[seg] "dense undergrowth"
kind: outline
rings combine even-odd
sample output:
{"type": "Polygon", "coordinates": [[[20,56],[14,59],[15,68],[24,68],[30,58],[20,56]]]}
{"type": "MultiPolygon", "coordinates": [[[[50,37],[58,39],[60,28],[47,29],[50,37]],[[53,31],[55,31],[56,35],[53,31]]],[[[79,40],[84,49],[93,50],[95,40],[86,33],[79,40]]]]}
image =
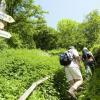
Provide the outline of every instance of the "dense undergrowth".
{"type": "Polygon", "coordinates": [[[35,90],[32,94],[27,100],[68,100],[68,96],[67,92],[68,88],[68,83],[66,82],[65,73],[64,75],[64,70],[60,69],[62,70],[58,70],[53,77],[52,77],[47,81],[37,88],[36,91],[35,90]]]}
{"type": "Polygon", "coordinates": [[[55,57],[53,57],[46,53],[40,50],[29,50],[25,49],[17,50],[11,49],[9,50],[5,50],[0,52],[0,92],[0,100],[17,100],[30,85],[37,80],[42,78],[48,75],[52,75],[53,74],[60,68],[58,60],[58,58],[54,56],[55,57]]]}
{"type": "MultiPolygon", "coordinates": [[[[56,72],[55,73],[51,78],[36,89],[27,100],[69,100],[69,96],[67,91],[69,87],[68,84],[67,80],[65,76],[64,67],[60,65],[62,68],[56,72]]],[[[65,51],[65,49],[60,49],[62,50],[56,50],[48,51],[48,53],[54,56],[54,55],[58,55],[57,56],[61,53],[65,51]]],[[[83,78],[85,78],[85,69],[83,63],[82,64],[81,70],[82,72],[83,78]]],[[[80,93],[79,95],[81,95],[80,93]]]]}
{"type": "MultiPolygon", "coordinates": [[[[69,100],[68,97],[67,91],[66,91],[68,88],[68,83],[66,82],[65,73],[64,75],[64,70],[58,70],[52,78],[44,83],[44,84],[37,88],[38,89],[34,92],[33,93],[28,99],[29,100],[69,100]]],[[[96,45],[92,48],[91,49],[94,55],[96,60],[95,71],[94,75],[89,79],[91,80],[87,80],[86,81],[85,76],[86,75],[83,63],[82,64],[82,69],[81,69],[84,81],[83,85],[81,86],[84,87],[80,90],[78,90],[78,95],[77,93],[78,99],[79,100],[99,100],[100,96],[100,69],[99,64],[100,66],[100,47],[98,44],[96,47],[96,45]]],[[[55,50],[48,52],[54,55],[61,53],[61,51],[57,50],[58,51],[55,50]]]]}
{"type": "MultiPolygon", "coordinates": [[[[65,75],[64,71],[63,66],[60,66],[58,58],[58,54],[64,51],[63,48],[61,51],[59,50],[50,51],[47,53],[40,50],[36,50],[18,49],[20,50],[15,49],[12,49],[8,50],[4,50],[0,52],[0,94],[0,100],[17,100],[31,84],[37,80],[42,78],[48,75],[52,75],[50,79],[46,81],[38,87],[36,89],[27,100],[68,100],[68,93],[67,95],[68,84],[66,81],[65,75]]],[[[85,80],[85,73],[83,63],[82,66],[82,73],[84,80],[83,88],[78,94],[78,100],[99,100],[100,90],[100,73],[99,75],[100,70],[99,66],[100,64],[99,59],[100,61],[100,47],[98,46],[93,46],[95,47],[91,49],[95,56],[97,62],[96,66],[95,73],[92,78],[88,81],[85,80]]]]}
{"type": "Polygon", "coordinates": [[[89,81],[86,81],[85,79],[84,88],[84,89],[80,94],[79,100],[99,100],[100,96],[100,45],[94,45],[92,49],[91,47],[91,49],[95,57],[96,62],[95,67],[95,73],[94,74],[89,81]]]}

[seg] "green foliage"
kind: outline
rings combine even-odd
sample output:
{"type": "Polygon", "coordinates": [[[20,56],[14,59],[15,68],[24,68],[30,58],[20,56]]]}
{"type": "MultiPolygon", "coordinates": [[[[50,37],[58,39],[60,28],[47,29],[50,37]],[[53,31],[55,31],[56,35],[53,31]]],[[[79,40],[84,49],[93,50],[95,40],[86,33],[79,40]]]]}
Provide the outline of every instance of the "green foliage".
{"type": "Polygon", "coordinates": [[[85,35],[87,39],[87,46],[89,47],[93,46],[93,45],[97,39],[100,33],[100,15],[98,11],[97,10],[93,10],[95,11],[90,12],[87,16],[83,23],[82,24],[83,28],[82,26],[82,31],[81,31],[84,35],[85,33],[85,35]]]}
{"type": "Polygon", "coordinates": [[[57,49],[49,50],[48,53],[52,55],[57,55],[62,53],[66,51],[67,50],[63,48],[59,49],[61,48],[57,49]]]}
{"type": "Polygon", "coordinates": [[[42,78],[48,75],[51,75],[59,69],[60,67],[57,57],[53,57],[46,53],[41,51],[42,50],[26,50],[28,49],[19,50],[9,49],[11,50],[2,51],[0,54],[0,91],[3,91],[0,94],[0,100],[4,99],[9,100],[14,100],[18,99],[25,90],[26,89],[34,82],[37,80],[42,78]]]}
{"type": "Polygon", "coordinates": [[[42,10],[41,6],[35,4],[34,1],[35,0],[12,0],[9,2],[10,1],[6,1],[7,3],[7,13],[12,16],[15,20],[15,23],[9,24],[6,25],[6,29],[12,33],[12,37],[8,42],[8,43],[11,47],[20,48],[18,47],[27,48],[35,48],[36,46],[36,45],[33,39],[33,34],[38,32],[37,29],[38,26],[41,26],[42,27],[46,22],[44,18],[43,14],[46,13],[46,12],[42,10]]]}
{"type": "Polygon", "coordinates": [[[100,71],[100,67],[99,69],[97,69],[96,68],[95,73],[93,77],[90,82],[89,89],[88,91],[90,92],[88,93],[91,99],[92,100],[97,100],[100,96],[100,73],[99,75],[100,71]]]}
{"type": "Polygon", "coordinates": [[[98,100],[100,96],[100,73],[99,75],[100,71],[100,66],[99,68],[100,62],[100,45],[96,45],[96,43],[91,49],[92,53],[93,52],[96,62],[95,69],[95,73],[94,74],[89,81],[86,81],[85,79],[84,86],[84,90],[81,92],[78,100],[98,100]]]}
{"type": "Polygon", "coordinates": [[[13,33],[12,34],[13,36],[9,39],[7,41],[8,44],[10,44],[10,47],[17,48],[21,48],[22,46],[22,42],[20,38],[19,39],[19,34],[13,33]]]}
{"type": "Polygon", "coordinates": [[[1,38],[0,39],[0,50],[7,49],[8,47],[7,43],[6,43],[5,39],[1,38]]]}
{"type": "Polygon", "coordinates": [[[98,44],[96,45],[95,43],[94,45],[91,49],[94,54],[96,62],[99,67],[100,64],[100,45],[98,44]]]}
{"type": "Polygon", "coordinates": [[[78,25],[78,28],[77,33],[75,37],[76,41],[75,46],[80,50],[82,50],[84,46],[87,46],[87,39],[85,35],[82,31],[82,30],[84,26],[82,23],[78,25]]]}
{"type": "Polygon", "coordinates": [[[81,93],[81,95],[80,95],[78,100],[98,100],[100,96],[100,73],[99,75],[100,71],[100,68],[97,68],[95,71],[94,75],[93,76],[89,81],[85,81],[84,88],[84,89],[81,93]]]}
{"type": "Polygon", "coordinates": [[[36,98],[38,100],[68,100],[68,93],[67,95],[68,83],[66,81],[64,70],[61,69],[57,71],[53,77],[52,77],[41,86],[42,87],[37,88],[37,91],[36,89],[35,93],[32,94],[28,99],[28,100],[32,100],[36,98]]]}
{"type": "Polygon", "coordinates": [[[77,30],[77,27],[79,23],[70,19],[63,19],[59,21],[57,25],[58,25],[57,28],[59,32],[62,32],[62,34],[66,34],[64,33],[68,34],[68,35],[72,34],[73,31],[77,30]],[[66,33],[66,32],[67,32],[68,33],[66,33]]]}
{"type": "Polygon", "coordinates": [[[70,46],[68,45],[73,45],[80,49],[81,49],[85,46],[89,47],[93,46],[93,44],[98,42],[99,44],[100,27],[100,15],[98,11],[97,10],[93,10],[95,11],[90,12],[86,17],[84,21],[81,23],[79,23],[69,19],[63,19],[58,22],[57,27],[57,31],[59,32],[58,39],[58,43],[59,47],[63,47],[64,48],[70,46]]]}
{"type": "MultiPolygon", "coordinates": [[[[63,49],[55,50],[58,48],[66,48],[72,45],[76,46],[80,51],[83,47],[83,46],[92,47],[91,49],[95,57],[97,63],[95,73],[94,75],[89,82],[87,81],[84,82],[83,90],[79,94],[79,100],[98,100],[99,98],[100,92],[100,78],[99,80],[100,74],[99,75],[100,69],[99,67],[100,63],[100,44],[99,46],[100,40],[100,16],[99,11],[95,10],[88,14],[84,21],[81,23],[79,23],[70,19],[63,19],[58,22],[57,27],[57,31],[53,28],[49,27],[46,25],[46,21],[43,16],[46,12],[42,10],[41,6],[35,4],[34,0],[10,0],[10,2],[6,0],[7,4],[7,13],[12,16],[15,20],[16,22],[12,24],[6,24],[6,30],[11,32],[12,36],[9,40],[0,39],[0,51],[1,49],[0,56],[0,100],[14,100],[18,99],[21,94],[32,84],[32,82],[44,77],[44,76],[49,75],[53,75],[50,79],[38,88],[37,89],[33,95],[28,99],[31,100],[63,100],[68,99],[68,95],[66,91],[68,87],[68,85],[65,78],[64,71],[60,69],[59,61],[57,56],[51,56],[53,55],[57,55],[65,51],[65,49],[63,49]],[[8,46],[15,48],[28,48],[30,49],[35,48],[39,48],[45,50],[51,50],[53,51],[48,51],[48,53],[43,52],[40,50],[29,50],[25,49],[21,50],[22,49],[16,50],[12,49],[3,51],[1,50],[6,49],[10,47],[8,46]]],[[[84,65],[82,65],[82,69],[83,79],[85,76],[85,72],[84,65]]]]}
{"type": "Polygon", "coordinates": [[[58,28],[59,35],[58,39],[60,39],[58,41],[60,45],[60,47],[64,47],[62,48],[67,47],[68,47],[68,46],[73,44],[74,46],[75,42],[75,37],[73,36],[76,36],[72,34],[75,34],[78,26],[78,23],[74,21],[67,19],[63,19],[59,21],[57,25],[57,30],[58,28]],[[72,43],[72,41],[73,41],[73,42],[72,43]]]}
{"type": "Polygon", "coordinates": [[[69,47],[71,45],[73,45],[77,47],[78,45],[78,48],[81,48],[84,44],[86,40],[85,39],[83,33],[82,35],[79,29],[80,27],[80,23],[77,22],[69,19],[63,19],[59,21],[57,25],[59,26],[57,28],[59,33],[58,40],[59,47],[64,47],[62,48],[69,47]]]}
{"type": "Polygon", "coordinates": [[[40,48],[44,50],[49,50],[59,48],[65,48],[71,46],[69,45],[73,45],[75,46],[79,49],[81,49],[85,46],[90,47],[97,41],[98,41],[98,44],[100,39],[98,38],[100,34],[100,16],[98,11],[96,10],[93,11],[86,16],[85,20],[81,23],[79,23],[70,19],[63,19],[59,21],[58,20],[57,28],[57,32],[54,28],[48,27],[46,21],[43,14],[48,13],[42,9],[40,5],[36,5],[34,0],[17,0],[17,3],[16,0],[11,0],[10,2],[6,0],[7,4],[7,13],[12,16],[15,20],[16,22],[12,24],[7,24],[6,26],[6,30],[11,32],[10,33],[12,34],[12,39],[11,37],[9,41],[6,42],[11,46],[9,47],[18,48],[30,48],[28,49],[36,48],[40,48]]]}
{"type": "Polygon", "coordinates": [[[39,32],[35,34],[34,33],[34,38],[36,45],[37,48],[41,48],[43,50],[49,50],[57,48],[57,39],[58,41],[57,36],[56,32],[57,34],[57,32],[53,29],[51,27],[43,26],[45,27],[41,27],[41,29],[38,29],[39,32]]]}
{"type": "Polygon", "coordinates": [[[96,44],[99,44],[100,42],[100,33],[96,41],[96,44]]]}
{"type": "MultiPolygon", "coordinates": [[[[32,94],[28,99],[29,100],[34,100],[32,99],[41,100],[69,100],[69,96],[67,92],[67,91],[69,87],[65,76],[64,69],[63,69],[64,67],[62,66],[61,65],[62,69],[58,70],[57,69],[57,73],[56,71],[53,76],[47,81],[40,86],[42,87],[37,88],[35,92],[33,93],[32,94]]],[[[65,49],[57,49],[59,50],[54,50],[48,51],[48,53],[54,55],[59,55],[57,54],[61,53],[65,51],[65,49]]],[[[84,79],[85,77],[85,68],[82,62],[82,68],[81,68],[84,79]]]]}

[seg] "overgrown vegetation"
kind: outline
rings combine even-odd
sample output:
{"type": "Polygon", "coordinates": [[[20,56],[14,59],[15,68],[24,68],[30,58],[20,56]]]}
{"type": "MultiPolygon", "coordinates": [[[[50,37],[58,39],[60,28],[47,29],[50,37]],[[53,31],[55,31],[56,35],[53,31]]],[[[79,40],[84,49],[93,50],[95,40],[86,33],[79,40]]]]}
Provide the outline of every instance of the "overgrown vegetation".
{"type": "MultiPolygon", "coordinates": [[[[58,55],[63,52],[71,45],[75,46],[80,52],[84,46],[88,47],[93,53],[95,56],[97,64],[96,63],[96,68],[94,76],[92,77],[90,81],[85,81],[83,86],[83,90],[78,93],[79,100],[97,100],[99,99],[100,85],[99,76],[100,78],[99,70],[100,72],[99,64],[100,66],[100,15],[98,10],[91,11],[85,18],[83,22],[80,23],[70,19],[65,18],[58,21],[57,25],[57,29],[48,26],[44,16],[44,14],[48,14],[48,12],[43,10],[41,6],[36,4],[34,0],[6,0],[7,6],[6,13],[10,15],[15,19],[15,23],[11,24],[5,23],[5,30],[9,31],[10,32],[12,36],[10,39],[6,39],[0,38],[0,92],[0,100],[17,100],[22,93],[35,81],[48,75],[49,75],[53,76],[47,81],[39,87],[37,89],[28,99],[31,100],[67,100],[68,98],[68,94],[67,96],[66,91],[68,87],[68,83],[66,82],[65,75],[63,69],[63,67],[59,65],[58,55]],[[41,51],[41,49],[43,50],[45,51],[41,51]]],[[[85,72],[83,67],[82,71],[83,77],[85,77],[85,72]]]]}
{"type": "MultiPolygon", "coordinates": [[[[27,0],[29,1],[23,0],[17,0],[17,3],[16,0],[11,0],[10,2],[6,0],[7,4],[7,13],[11,15],[15,20],[16,22],[12,24],[6,24],[5,29],[11,33],[12,35],[12,37],[8,40],[6,40],[8,47],[15,48],[29,48],[27,49],[39,48],[43,50],[49,50],[61,48],[66,48],[71,45],[73,45],[77,47],[80,51],[84,46],[90,47],[89,48],[95,44],[98,39],[98,43],[99,42],[100,34],[100,15],[98,10],[91,11],[85,18],[83,22],[80,23],[70,19],[65,18],[58,21],[57,25],[57,29],[55,29],[51,27],[48,26],[45,19],[44,14],[47,14],[47,11],[44,11],[41,7],[40,5],[35,4],[35,1],[33,0],[27,0]]],[[[7,47],[6,45],[5,47],[7,47]]],[[[5,44],[5,41],[4,42],[5,44]]],[[[3,46],[0,46],[1,47],[3,46]]]]}
{"type": "Polygon", "coordinates": [[[85,81],[84,86],[84,90],[80,93],[79,100],[98,100],[100,96],[100,73],[99,75],[100,71],[100,66],[99,68],[100,62],[100,45],[94,45],[92,49],[91,47],[91,49],[94,54],[96,60],[95,71],[94,75],[93,75],[89,81],[85,81]]]}
{"type": "Polygon", "coordinates": [[[54,74],[60,67],[57,57],[53,57],[46,53],[41,51],[42,50],[30,50],[22,49],[24,50],[19,50],[9,49],[11,50],[1,51],[0,56],[0,91],[3,91],[0,94],[0,100],[6,99],[7,100],[14,100],[18,99],[21,95],[32,83],[41,78],[45,77],[45,76],[54,74]]]}
{"type": "Polygon", "coordinates": [[[34,100],[32,99],[36,100],[34,99],[39,100],[67,100],[68,98],[67,90],[68,88],[68,83],[66,81],[64,70],[61,69],[57,71],[54,75],[54,76],[39,87],[37,88],[35,92],[33,92],[33,94],[27,99],[30,100],[34,100]]]}

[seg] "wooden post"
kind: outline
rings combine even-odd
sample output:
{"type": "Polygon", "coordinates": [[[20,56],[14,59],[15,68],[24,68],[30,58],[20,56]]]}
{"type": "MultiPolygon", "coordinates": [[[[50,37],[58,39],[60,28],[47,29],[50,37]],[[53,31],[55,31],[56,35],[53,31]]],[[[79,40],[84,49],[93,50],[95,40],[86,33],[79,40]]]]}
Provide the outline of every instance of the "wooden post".
{"type": "Polygon", "coordinates": [[[46,77],[37,81],[38,82],[33,83],[29,88],[29,90],[28,88],[25,92],[18,100],[26,100],[26,99],[32,92],[37,86],[45,81],[51,77],[48,77],[50,76],[46,77]]]}

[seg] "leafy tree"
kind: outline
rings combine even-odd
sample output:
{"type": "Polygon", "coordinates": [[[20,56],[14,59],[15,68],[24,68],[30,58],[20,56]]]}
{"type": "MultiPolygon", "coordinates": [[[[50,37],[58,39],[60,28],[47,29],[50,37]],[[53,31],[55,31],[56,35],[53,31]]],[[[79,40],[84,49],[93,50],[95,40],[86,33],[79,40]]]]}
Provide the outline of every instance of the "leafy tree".
{"type": "Polygon", "coordinates": [[[78,30],[79,24],[81,24],[77,22],[69,19],[63,19],[59,21],[57,25],[57,29],[59,33],[59,39],[58,37],[59,41],[58,39],[59,45],[61,47],[70,47],[68,46],[72,45],[76,46],[79,41],[81,41],[82,38],[80,38],[81,36],[78,30]]]}
{"type": "Polygon", "coordinates": [[[42,25],[41,26],[47,22],[45,20],[43,14],[46,13],[46,12],[42,10],[41,6],[35,4],[34,0],[10,0],[10,2],[7,0],[6,0],[7,4],[7,13],[12,16],[15,20],[16,22],[12,24],[7,24],[6,29],[12,33],[12,37],[9,41],[8,39],[8,45],[9,43],[12,48],[12,46],[14,47],[18,47],[31,48],[35,48],[35,43],[33,39],[33,34],[38,32],[36,31],[38,30],[36,30],[38,26],[38,25],[42,25]],[[20,44],[18,44],[15,46],[11,45],[15,43],[14,42],[14,41],[16,37],[16,36],[13,35],[18,34],[17,36],[17,39],[20,39],[17,41],[20,41],[20,44]],[[14,43],[11,44],[10,40],[11,41],[14,43]]]}
{"type": "Polygon", "coordinates": [[[83,47],[87,45],[87,40],[86,36],[82,31],[84,27],[84,25],[83,24],[79,24],[76,36],[75,35],[76,39],[75,37],[76,41],[76,47],[81,50],[82,50],[83,47]]]}
{"type": "Polygon", "coordinates": [[[42,27],[40,28],[42,29],[38,29],[38,34],[34,34],[34,39],[36,43],[36,47],[39,48],[40,48],[44,50],[48,50],[57,48],[57,36],[56,32],[57,34],[56,30],[50,27],[46,26],[42,27]]]}
{"type": "Polygon", "coordinates": [[[93,11],[87,15],[86,19],[84,20],[82,24],[83,28],[81,32],[84,34],[85,34],[85,35],[87,38],[87,46],[90,47],[93,45],[99,36],[100,34],[100,15],[98,11],[96,10],[93,11]]]}

